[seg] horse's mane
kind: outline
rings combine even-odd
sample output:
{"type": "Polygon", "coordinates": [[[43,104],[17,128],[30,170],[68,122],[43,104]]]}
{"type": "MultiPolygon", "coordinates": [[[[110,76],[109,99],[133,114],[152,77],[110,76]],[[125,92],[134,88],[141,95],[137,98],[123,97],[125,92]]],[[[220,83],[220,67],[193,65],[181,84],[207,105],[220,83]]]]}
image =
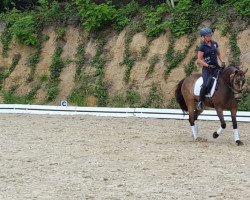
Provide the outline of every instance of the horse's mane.
{"type": "Polygon", "coordinates": [[[230,64],[223,70],[222,74],[224,74],[228,72],[229,70],[233,72],[233,73],[237,70],[241,71],[241,69],[239,68],[240,67],[234,64],[230,64]]]}

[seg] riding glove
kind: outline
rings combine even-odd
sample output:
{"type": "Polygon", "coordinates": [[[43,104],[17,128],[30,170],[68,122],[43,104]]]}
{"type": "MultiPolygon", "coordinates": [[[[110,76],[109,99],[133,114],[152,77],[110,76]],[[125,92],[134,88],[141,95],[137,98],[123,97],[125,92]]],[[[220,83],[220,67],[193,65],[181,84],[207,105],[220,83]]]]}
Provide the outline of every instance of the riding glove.
{"type": "Polygon", "coordinates": [[[216,68],[216,66],[212,65],[208,65],[208,68],[216,68]]]}

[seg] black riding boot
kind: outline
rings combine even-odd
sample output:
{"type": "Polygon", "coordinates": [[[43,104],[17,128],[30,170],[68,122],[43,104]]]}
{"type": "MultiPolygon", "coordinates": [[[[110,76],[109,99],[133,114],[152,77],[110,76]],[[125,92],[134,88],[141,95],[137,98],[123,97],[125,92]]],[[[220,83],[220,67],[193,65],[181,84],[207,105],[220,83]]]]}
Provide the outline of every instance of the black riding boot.
{"type": "Polygon", "coordinates": [[[200,91],[199,100],[196,107],[197,110],[202,110],[203,108],[203,103],[205,99],[206,88],[203,84],[202,87],[200,91]]]}

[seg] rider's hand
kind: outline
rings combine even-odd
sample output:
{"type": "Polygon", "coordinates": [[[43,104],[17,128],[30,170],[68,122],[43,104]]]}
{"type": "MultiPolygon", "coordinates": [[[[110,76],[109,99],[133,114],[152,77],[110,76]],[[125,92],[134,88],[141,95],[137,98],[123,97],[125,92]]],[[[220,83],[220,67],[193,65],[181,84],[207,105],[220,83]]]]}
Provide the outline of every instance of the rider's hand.
{"type": "Polygon", "coordinates": [[[208,65],[208,68],[216,68],[216,66],[212,65],[208,65]]]}
{"type": "Polygon", "coordinates": [[[222,62],[221,64],[221,68],[225,69],[224,68],[226,67],[225,62],[222,62]]]}

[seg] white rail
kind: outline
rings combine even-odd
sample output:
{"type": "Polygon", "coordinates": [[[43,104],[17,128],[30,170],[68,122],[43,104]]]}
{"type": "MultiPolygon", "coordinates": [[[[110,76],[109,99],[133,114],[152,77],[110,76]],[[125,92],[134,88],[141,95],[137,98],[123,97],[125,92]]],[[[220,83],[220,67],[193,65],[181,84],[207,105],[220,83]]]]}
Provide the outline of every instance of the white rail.
{"type": "MultiPolygon", "coordinates": [[[[142,108],[121,108],[99,107],[89,107],[59,106],[35,105],[11,104],[0,104],[0,113],[29,114],[38,114],[61,115],[90,115],[101,116],[124,117],[133,117],[150,118],[173,119],[188,119],[188,115],[183,115],[182,111],[178,109],[164,109],[142,108]]],[[[205,110],[199,117],[199,119],[204,120],[219,120],[215,111],[209,110],[205,110]]],[[[250,112],[246,112],[239,111],[237,114],[237,121],[246,122],[250,122],[250,112]]],[[[230,111],[224,111],[224,116],[226,121],[231,121],[230,111]]]]}

